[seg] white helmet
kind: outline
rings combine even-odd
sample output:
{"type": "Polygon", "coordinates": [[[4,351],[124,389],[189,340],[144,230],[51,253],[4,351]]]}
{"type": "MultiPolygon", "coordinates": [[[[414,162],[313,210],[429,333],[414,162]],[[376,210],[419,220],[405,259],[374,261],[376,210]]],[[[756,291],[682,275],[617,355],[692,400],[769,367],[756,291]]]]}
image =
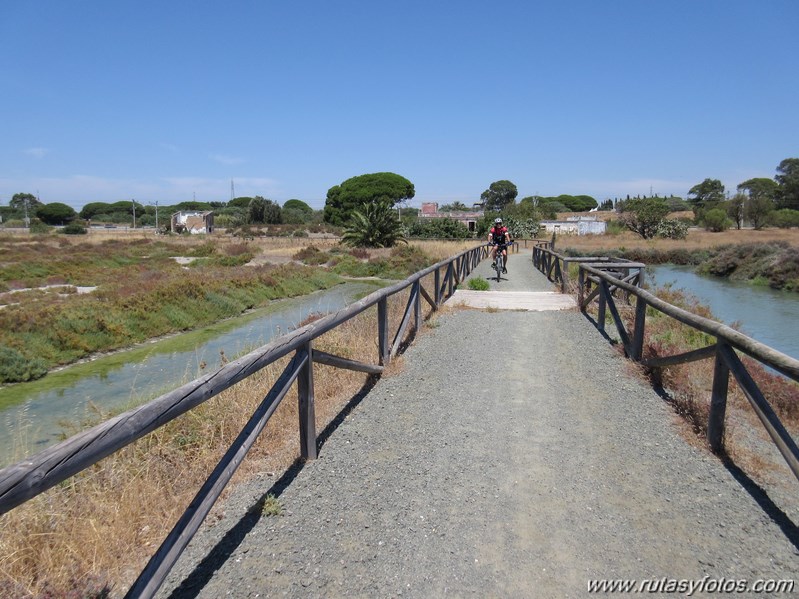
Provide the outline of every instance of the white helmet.
{"type": "Polygon", "coordinates": [[[495,224],[500,225],[501,225],[503,221],[502,220],[501,218],[496,218],[494,222],[495,224]]]}

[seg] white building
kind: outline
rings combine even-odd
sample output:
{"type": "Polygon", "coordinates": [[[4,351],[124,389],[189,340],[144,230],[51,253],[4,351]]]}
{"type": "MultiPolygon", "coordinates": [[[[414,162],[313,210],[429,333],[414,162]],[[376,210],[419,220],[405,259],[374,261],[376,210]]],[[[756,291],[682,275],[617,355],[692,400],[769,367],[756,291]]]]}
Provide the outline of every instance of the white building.
{"type": "Polygon", "coordinates": [[[575,217],[569,217],[565,220],[561,221],[541,221],[539,225],[549,233],[580,235],[599,234],[604,234],[606,231],[606,222],[599,220],[595,217],[583,216],[577,216],[575,217]]]}
{"type": "Polygon", "coordinates": [[[184,231],[194,234],[208,234],[212,233],[214,228],[213,211],[182,211],[173,214],[171,218],[171,226],[170,228],[173,233],[180,233],[184,231]]]}

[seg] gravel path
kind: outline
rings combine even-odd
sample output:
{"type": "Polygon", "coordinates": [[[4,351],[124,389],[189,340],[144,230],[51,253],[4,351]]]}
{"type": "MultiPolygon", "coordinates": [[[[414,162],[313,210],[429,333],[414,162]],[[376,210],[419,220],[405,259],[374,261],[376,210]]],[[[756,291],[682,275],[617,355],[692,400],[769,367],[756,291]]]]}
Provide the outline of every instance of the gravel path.
{"type": "MultiPolygon", "coordinates": [[[[221,521],[205,528],[192,542],[158,597],[442,597],[576,597],[586,595],[588,580],[608,578],[746,579],[793,578],[799,570],[798,505],[778,507],[736,470],[728,469],[711,454],[684,441],[670,409],[649,387],[627,372],[626,363],[579,312],[544,312],[445,310],[406,353],[404,372],[381,380],[326,440],[316,461],[290,472],[275,484],[268,477],[250,482],[233,492],[221,521]],[[252,510],[267,492],[277,496],[283,513],[267,517],[252,510]]],[[[510,260],[508,280],[522,280],[527,253],[510,260]]],[[[541,275],[533,273],[540,290],[551,289],[541,275]]]]}
{"type": "Polygon", "coordinates": [[[491,267],[491,261],[487,259],[482,261],[467,279],[475,277],[485,279],[489,282],[490,290],[505,291],[555,291],[556,287],[532,266],[531,251],[521,248],[519,252],[510,254],[507,266],[508,273],[501,275],[500,283],[495,280],[496,273],[491,267]]]}

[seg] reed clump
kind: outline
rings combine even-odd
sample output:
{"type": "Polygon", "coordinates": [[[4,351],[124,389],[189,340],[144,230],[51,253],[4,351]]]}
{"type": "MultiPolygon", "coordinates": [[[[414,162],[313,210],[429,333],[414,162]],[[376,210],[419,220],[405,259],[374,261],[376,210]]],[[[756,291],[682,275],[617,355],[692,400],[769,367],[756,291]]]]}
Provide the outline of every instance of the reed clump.
{"type": "MultiPolygon", "coordinates": [[[[284,358],[79,474],[0,517],[0,596],[29,597],[94,597],[121,596],[137,576],[282,371],[289,358],[284,358]]],[[[270,477],[277,476],[297,460],[299,447],[296,386],[278,407],[234,479],[233,484],[257,475],[264,476],[264,498],[268,492],[270,477]]],[[[314,365],[315,407],[318,433],[322,433],[336,419],[344,416],[371,383],[367,374],[314,365]]],[[[313,347],[347,358],[375,363],[377,359],[376,307],[315,339],[313,347]]],[[[390,326],[398,325],[408,298],[408,290],[388,299],[390,326]]],[[[205,523],[211,525],[224,515],[224,495],[205,523]]],[[[385,372],[384,377],[402,365],[399,358],[385,372]]],[[[431,309],[423,304],[423,314],[428,317],[431,309]]],[[[423,284],[432,286],[432,275],[423,284]]]]}

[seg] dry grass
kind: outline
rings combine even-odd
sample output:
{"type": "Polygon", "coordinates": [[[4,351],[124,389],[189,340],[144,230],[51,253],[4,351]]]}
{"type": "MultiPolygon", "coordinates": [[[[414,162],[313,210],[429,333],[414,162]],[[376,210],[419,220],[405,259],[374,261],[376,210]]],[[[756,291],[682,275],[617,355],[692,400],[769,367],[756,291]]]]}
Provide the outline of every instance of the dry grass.
{"type": "Polygon", "coordinates": [[[410,242],[410,245],[418,247],[437,261],[453,256],[461,252],[474,247],[482,242],[483,240],[469,239],[467,240],[415,240],[410,242]]]}
{"type": "Polygon", "coordinates": [[[739,230],[729,230],[717,233],[691,228],[685,241],[659,238],[646,240],[631,232],[624,232],[617,235],[609,235],[561,236],[556,239],[558,252],[570,248],[584,252],[590,251],[599,253],[610,250],[617,250],[621,248],[641,248],[663,250],[694,250],[709,249],[725,245],[738,244],[784,242],[799,248],[799,229],[766,229],[758,231],[749,229],[739,230]]]}
{"type": "MultiPolygon", "coordinates": [[[[305,248],[312,246],[322,250],[326,250],[341,245],[338,238],[323,237],[307,238],[285,237],[256,237],[246,243],[258,249],[256,254],[278,262],[291,260],[296,253],[305,248]]],[[[471,239],[467,240],[413,240],[408,244],[420,249],[436,261],[443,260],[478,244],[480,240],[471,239]]],[[[389,256],[392,248],[364,249],[367,255],[363,259],[377,258],[389,256]]],[[[238,238],[221,237],[213,236],[214,241],[222,240],[226,243],[233,244],[242,243],[238,238]]]]}
{"type": "MultiPolygon", "coordinates": [[[[112,596],[122,595],[149,559],[282,370],[288,358],[268,367],[211,400],[69,480],[0,517],[0,597],[55,597],[92,596],[108,587],[112,596]]],[[[278,408],[235,477],[234,483],[255,476],[278,476],[299,458],[297,398],[296,387],[278,408]]],[[[317,433],[321,433],[363,387],[368,378],[362,374],[318,365],[314,366],[317,433]]],[[[377,357],[376,308],[372,309],[319,338],[313,346],[350,359],[375,362],[377,357]]],[[[390,324],[396,328],[407,299],[407,291],[389,299],[390,324]]],[[[225,509],[221,500],[205,524],[212,525],[225,509]]],[[[402,358],[394,360],[383,376],[389,376],[402,366],[402,358]]],[[[426,303],[422,308],[426,317],[431,313],[426,303]]],[[[264,483],[265,495],[270,483],[264,483]]]]}

